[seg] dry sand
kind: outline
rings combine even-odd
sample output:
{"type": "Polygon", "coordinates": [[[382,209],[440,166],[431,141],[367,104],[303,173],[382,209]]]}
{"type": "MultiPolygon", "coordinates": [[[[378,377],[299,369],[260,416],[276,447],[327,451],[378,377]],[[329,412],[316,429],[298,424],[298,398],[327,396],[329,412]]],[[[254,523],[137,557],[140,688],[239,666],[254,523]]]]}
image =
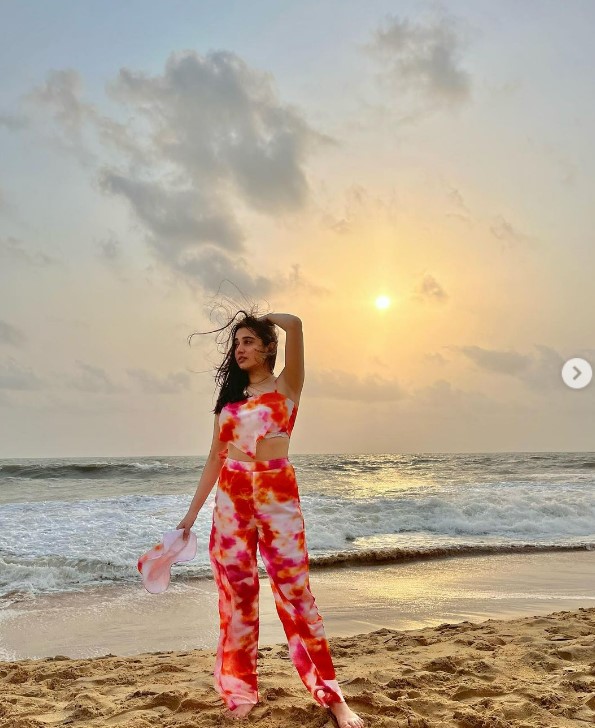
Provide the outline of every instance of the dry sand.
{"type": "MultiPolygon", "coordinates": [[[[582,727],[595,724],[595,607],[538,616],[448,624],[405,631],[390,629],[329,639],[339,681],[349,705],[365,719],[367,726],[490,728],[582,727]]],[[[123,728],[175,727],[182,728],[256,724],[265,728],[319,728],[332,725],[325,711],[310,697],[290,661],[286,644],[260,647],[259,669],[261,701],[245,720],[237,721],[223,716],[224,707],[211,682],[215,651],[155,652],[126,657],[109,656],[87,659],[51,658],[0,663],[0,728],[38,728],[42,726],[119,726],[123,728]]]]}

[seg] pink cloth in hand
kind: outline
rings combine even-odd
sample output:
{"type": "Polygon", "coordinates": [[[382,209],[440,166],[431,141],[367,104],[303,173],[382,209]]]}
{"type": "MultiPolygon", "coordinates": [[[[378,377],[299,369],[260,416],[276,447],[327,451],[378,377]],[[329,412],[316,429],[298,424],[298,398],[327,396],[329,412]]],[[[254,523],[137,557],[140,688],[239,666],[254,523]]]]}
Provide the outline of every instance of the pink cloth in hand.
{"type": "Polygon", "coordinates": [[[137,568],[141,575],[144,587],[149,593],[160,593],[166,590],[170,582],[171,572],[171,566],[175,563],[189,561],[196,557],[197,545],[197,537],[191,530],[187,541],[183,540],[184,529],[176,529],[164,533],[162,541],[140,557],[137,564],[137,568]]]}

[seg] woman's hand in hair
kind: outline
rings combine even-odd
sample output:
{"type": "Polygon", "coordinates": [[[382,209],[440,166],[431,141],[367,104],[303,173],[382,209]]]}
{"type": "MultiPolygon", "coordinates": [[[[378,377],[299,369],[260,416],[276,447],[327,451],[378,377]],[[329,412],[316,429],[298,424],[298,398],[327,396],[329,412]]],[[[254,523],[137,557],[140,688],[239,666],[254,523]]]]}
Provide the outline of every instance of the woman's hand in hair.
{"type": "Polygon", "coordinates": [[[278,326],[286,331],[293,326],[301,326],[302,323],[300,318],[291,314],[283,313],[271,313],[257,317],[257,319],[262,321],[266,320],[278,326]]]}

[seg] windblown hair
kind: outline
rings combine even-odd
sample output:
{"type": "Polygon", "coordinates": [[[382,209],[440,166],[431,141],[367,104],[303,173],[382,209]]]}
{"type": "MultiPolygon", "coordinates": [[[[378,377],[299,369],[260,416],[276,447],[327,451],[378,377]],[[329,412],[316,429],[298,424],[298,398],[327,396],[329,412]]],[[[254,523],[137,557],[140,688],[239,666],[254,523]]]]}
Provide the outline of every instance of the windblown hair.
{"type": "MultiPolygon", "coordinates": [[[[249,374],[240,368],[235,357],[236,346],[234,340],[238,329],[244,327],[250,329],[263,343],[263,348],[258,351],[265,357],[265,365],[272,374],[276,362],[277,354],[278,338],[274,324],[267,319],[261,320],[257,319],[258,312],[255,308],[250,311],[239,309],[223,327],[207,332],[194,332],[204,334],[223,332],[231,326],[225,345],[225,355],[221,364],[216,368],[215,379],[216,383],[219,387],[218,399],[215,407],[212,411],[217,415],[227,403],[241,401],[246,399],[245,389],[249,383],[249,374]],[[266,352],[266,347],[274,342],[275,346],[272,352],[266,352]],[[234,319],[242,313],[242,318],[234,323],[234,319]]],[[[189,340],[195,335],[191,333],[189,340]]]]}

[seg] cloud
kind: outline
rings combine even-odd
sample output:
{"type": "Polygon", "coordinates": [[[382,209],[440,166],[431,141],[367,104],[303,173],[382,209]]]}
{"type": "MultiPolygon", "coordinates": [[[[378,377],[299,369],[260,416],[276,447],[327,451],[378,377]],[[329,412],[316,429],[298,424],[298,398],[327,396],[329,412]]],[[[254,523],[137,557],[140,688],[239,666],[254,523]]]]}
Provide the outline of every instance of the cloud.
{"type": "Polygon", "coordinates": [[[466,205],[462,194],[459,189],[448,185],[447,192],[447,198],[452,202],[454,206],[468,213],[468,209],[466,205]]]}
{"type": "Polygon", "coordinates": [[[31,250],[25,246],[22,241],[12,236],[5,238],[0,238],[0,260],[16,263],[21,263],[28,266],[39,267],[45,267],[61,263],[62,261],[55,257],[38,250],[31,250]]]}
{"type": "Polygon", "coordinates": [[[151,77],[122,68],[117,79],[108,86],[113,99],[136,107],[154,128],[152,139],[153,148],[160,158],[174,164],[200,187],[221,192],[224,186],[232,183],[242,199],[255,208],[274,213],[301,209],[306,201],[308,186],[302,166],[308,154],[322,143],[331,143],[330,138],[312,129],[295,108],[279,103],[270,75],[251,68],[236,54],[225,51],[213,51],[204,56],[189,51],[169,56],[163,76],[151,77]]]}
{"type": "Polygon", "coordinates": [[[370,192],[367,188],[359,184],[353,184],[346,189],[344,195],[343,210],[340,217],[322,207],[319,211],[320,223],[324,229],[329,228],[339,235],[346,235],[366,230],[372,225],[376,225],[381,220],[391,224],[396,223],[398,210],[396,197],[393,192],[387,198],[370,192]]]}
{"type": "Polygon", "coordinates": [[[256,296],[261,297],[270,295],[274,287],[273,281],[265,276],[251,272],[248,260],[243,256],[228,257],[214,246],[208,246],[198,255],[188,253],[170,264],[179,272],[200,283],[206,288],[218,292],[226,282],[245,296],[256,296]]]}
{"type": "Polygon", "coordinates": [[[515,376],[527,369],[530,365],[530,357],[515,352],[494,350],[485,349],[481,347],[473,345],[452,347],[464,354],[480,368],[488,371],[511,375],[515,376]]]}
{"type": "Polygon", "coordinates": [[[434,276],[428,273],[423,276],[423,277],[420,283],[418,284],[414,298],[418,299],[442,302],[446,301],[449,298],[444,289],[434,276]]]}
{"type": "Polygon", "coordinates": [[[331,289],[325,286],[313,283],[304,277],[301,271],[301,264],[291,264],[289,272],[281,278],[286,281],[283,287],[285,290],[289,289],[293,290],[302,289],[313,295],[320,296],[331,295],[331,289]]]}
{"type": "Polygon", "coordinates": [[[528,147],[534,151],[542,158],[548,158],[556,171],[559,180],[563,186],[574,188],[579,180],[581,182],[581,168],[571,159],[567,153],[568,150],[565,144],[558,146],[534,137],[532,135],[527,137],[526,142],[528,147]]]}
{"type": "Polygon", "coordinates": [[[86,168],[93,168],[97,163],[97,154],[90,149],[89,141],[85,138],[85,132],[88,126],[96,123],[101,116],[93,105],[85,103],[81,100],[83,89],[83,79],[75,69],[61,69],[48,72],[46,82],[23,95],[23,99],[32,120],[34,111],[42,112],[41,120],[43,133],[49,136],[48,142],[60,153],[71,154],[86,168]],[[49,113],[58,126],[59,135],[50,135],[51,130],[47,117],[49,113]]]}
{"type": "Polygon", "coordinates": [[[149,241],[161,260],[169,260],[173,265],[185,254],[206,244],[214,244],[230,252],[236,252],[243,249],[243,234],[235,218],[224,205],[223,200],[204,191],[191,188],[184,190],[170,190],[164,185],[157,182],[149,182],[103,169],[99,177],[99,187],[103,192],[126,198],[144,227],[149,233],[149,241]]]}
{"type": "Polygon", "coordinates": [[[105,263],[111,264],[121,259],[120,244],[112,233],[108,239],[98,241],[99,252],[99,256],[105,263]]]}
{"type": "Polygon", "coordinates": [[[308,397],[336,399],[347,401],[380,402],[395,401],[405,397],[406,393],[396,379],[387,379],[374,375],[367,375],[361,378],[347,372],[333,369],[334,370],[314,370],[308,373],[307,380],[308,397]]]}
{"type": "Polygon", "coordinates": [[[349,220],[345,218],[334,219],[329,215],[325,215],[323,219],[324,219],[325,225],[331,228],[335,232],[340,235],[348,234],[351,230],[351,225],[349,220]]]}
{"type": "Polygon", "coordinates": [[[537,391],[545,391],[554,389],[559,390],[565,390],[566,386],[563,382],[561,375],[562,368],[565,358],[557,351],[551,347],[544,345],[533,345],[537,351],[535,355],[529,358],[529,366],[525,371],[521,371],[520,376],[521,380],[526,384],[528,388],[537,391]]]}
{"type": "Polygon", "coordinates": [[[78,376],[68,378],[68,387],[74,389],[85,392],[111,394],[123,391],[124,388],[113,383],[104,369],[77,360],[76,363],[81,371],[78,376]]]}
{"type": "Polygon", "coordinates": [[[0,344],[7,344],[15,346],[19,346],[25,343],[27,337],[25,335],[23,331],[13,326],[4,320],[0,320],[0,344]]]}
{"type": "Polygon", "coordinates": [[[0,389],[13,390],[37,390],[42,388],[43,384],[42,380],[37,377],[30,368],[25,365],[18,363],[13,357],[9,357],[7,361],[0,365],[0,389]]]}
{"type": "Polygon", "coordinates": [[[460,64],[460,55],[464,44],[460,31],[460,22],[451,16],[444,16],[424,24],[388,15],[382,27],[375,31],[372,41],[363,47],[372,55],[378,58],[383,65],[382,77],[398,92],[410,89],[417,96],[438,105],[454,106],[467,102],[471,93],[471,76],[460,64]]]}
{"type": "Polygon", "coordinates": [[[464,390],[452,385],[448,380],[439,379],[428,385],[414,389],[411,393],[411,401],[415,411],[427,409],[441,413],[474,416],[500,410],[505,411],[507,406],[491,398],[479,391],[469,390],[464,390]]]}
{"type": "Polygon", "coordinates": [[[28,127],[29,123],[27,118],[23,115],[5,114],[0,112],[0,128],[3,127],[14,132],[28,127]]]}
{"type": "Polygon", "coordinates": [[[432,364],[437,364],[441,366],[446,365],[448,361],[441,353],[437,352],[429,352],[425,354],[423,358],[427,361],[432,364]]]}
{"type": "Polygon", "coordinates": [[[171,394],[185,391],[190,389],[190,376],[185,372],[179,372],[160,377],[149,372],[143,369],[133,368],[135,369],[128,369],[127,374],[138,382],[144,392],[151,394],[171,394]]]}
{"type": "MultiPolygon", "coordinates": [[[[170,54],[162,74],[152,75],[123,68],[106,89],[113,100],[132,110],[127,126],[104,116],[82,100],[82,80],[74,70],[55,71],[48,75],[47,83],[29,94],[27,100],[49,111],[72,144],[81,146],[86,127],[94,130],[103,148],[115,152],[117,164],[102,163],[98,169],[97,184],[99,191],[126,200],[144,230],[149,248],[163,264],[189,279],[215,291],[223,278],[236,278],[241,270],[243,284],[250,290],[257,290],[264,278],[249,271],[244,225],[237,217],[241,206],[272,217],[298,212],[306,207],[311,193],[304,168],[311,153],[334,140],[312,128],[297,109],[279,100],[271,75],[252,68],[233,52],[215,51],[202,55],[192,51],[170,54]]],[[[274,282],[266,280],[269,290],[274,282]]]]}
{"type": "Polygon", "coordinates": [[[92,106],[83,104],[80,100],[83,89],[83,82],[79,73],[73,69],[53,70],[49,72],[47,82],[43,85],[35,88],[24,97],[29,101],[36,102],[40,106],[50,110],[54,118],[65,130],[68,137],[81,136],[86,119],[93,115],[92,106]]]}
{"type": "Polygon", "coordinates": [[[382,359],[379,356],[375,355],[369,357],[370,362],[376,366],[378,366],[384,368],[388,368],[388,364],[382,359]]]}
{"type": "Polygon", "coordinates": [[[449,347],[460,352],[475,363],[477,367],[486,371],[513,377],[524,383],[528,388],[537,392],[564,388],[561,378],[561,371],[565,358],[553,348],[543,345],[533,345],[537,352],[533,354],[522,354],[512,351],[491,350],[476,346],[465,346],[449,347]]]}
{"type": "Polygon", "coordinates": [[[496,238],[502,242],[504,247],[512,248],[520,244],[522,245],[533,246],[534,242],[532,238],[514,228],[512,224],[502,217],[502,215],[497,215],[495,219],[489,226],[490,233],[496,238]]]}

